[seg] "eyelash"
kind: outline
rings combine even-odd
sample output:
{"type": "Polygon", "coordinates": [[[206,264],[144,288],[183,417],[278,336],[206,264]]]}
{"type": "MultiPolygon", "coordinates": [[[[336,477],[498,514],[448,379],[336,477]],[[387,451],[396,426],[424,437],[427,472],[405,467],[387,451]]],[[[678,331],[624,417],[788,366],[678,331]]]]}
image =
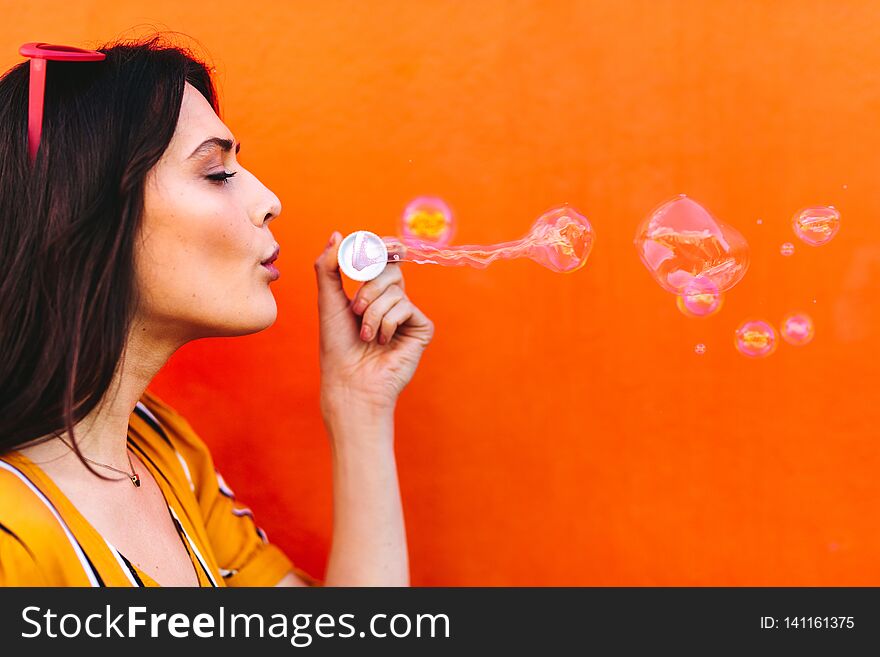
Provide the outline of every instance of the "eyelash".
{"type": "Polygon", "coordinates": [[[220,184],[228,184],[228,179],[236,175],[237,172],[227,172],[223,171],[225,172],[215,174],[211,174],[206,176],[209,180],[211,180],[220,184]]]}

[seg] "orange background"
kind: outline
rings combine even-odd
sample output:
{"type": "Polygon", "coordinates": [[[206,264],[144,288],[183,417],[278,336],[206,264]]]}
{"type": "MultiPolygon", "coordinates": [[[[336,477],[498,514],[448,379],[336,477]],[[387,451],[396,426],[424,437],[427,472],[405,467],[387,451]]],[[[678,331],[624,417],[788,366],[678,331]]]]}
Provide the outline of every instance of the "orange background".
{"type": "Polygon", "coordinates": [[[211,446],[220,470],[274,540],[308,571],[323,576],[331,534],[330,457],[318,410],[317,315],[312,263],[333,230],[368,229],[391,236],[403,205],[418,194],[440,194],[458,213],[457,243],[485,243],[519,238],[543,210],[567,200],[590,218],[598,237],[588,266],[572,275],[555,274],[529,261],[501,262],[483,270],[404,265],[410,297],[437,323],[436,338],[397,407],[397,449],[415,585],[880,585],[878,345],[880,113],[880,7],[870,2],[561,2],[388,2],[138,2],[49,0],[31,6],[2,1],[1,65],[13,65],[21,42],[36,40],[91,46],[121,35],[142,35],[153,27],[184,32],[201,42],[217,66],[224,120],[243,143],[241,161],[280,196],[285,212],[272,227],[281,247],[277,324],[260,334],[232,340],[205,340],[183,347],[153,383],[154,390],[182,412],[211,446]],[[713,319],[686,319],[646,272],[631,243],[637,225],[654,206],[685,191],[744,234],[751,246],[752,267],[713,319]],[[733,350],[736,324],[753,315],[778,325],[783,314],[799,307],[813,314],[817,338],[804,349],[783,344],[771,358],[750,361],[733,350]],[[790,217],[801,206],[833,203],[843,214],[841,233],[827,246],[810,249],[791,234],[790,217]],[[778,246],[795,241],[796,255],[783,259],[778,246]]]}

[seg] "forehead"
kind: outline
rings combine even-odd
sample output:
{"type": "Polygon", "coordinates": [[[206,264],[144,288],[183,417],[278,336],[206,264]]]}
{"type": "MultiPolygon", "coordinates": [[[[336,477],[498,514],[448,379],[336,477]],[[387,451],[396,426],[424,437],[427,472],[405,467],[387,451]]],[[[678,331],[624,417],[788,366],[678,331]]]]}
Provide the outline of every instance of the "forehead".
{"type": "Polygon", "coordinates": [[[204,96],[194,87],[186,82],[177,126],[169,148],[185,158],[206,139],[213,137],[220,137],[233,139],[231,132],[220,119],[204,96]]]}

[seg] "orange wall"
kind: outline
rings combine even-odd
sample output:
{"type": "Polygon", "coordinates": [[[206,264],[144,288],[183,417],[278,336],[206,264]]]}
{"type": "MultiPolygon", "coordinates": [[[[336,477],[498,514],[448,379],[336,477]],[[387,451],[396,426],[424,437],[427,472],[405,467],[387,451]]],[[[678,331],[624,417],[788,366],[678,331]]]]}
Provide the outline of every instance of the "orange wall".
{"type": "Polygon", "coordinates": [[[329,456],[318,410],[316,299],[312,263],[333,230],[369,229],[391,235],[404,203],[423,192],[443,196],[457,211],[459,244],[516,239],[547,208],[567,200],[591,218],[598,237],[588,266],[573,275],[556,275],[528,261],[497,263],[485,271],[405,265],[409,294],[437,324],[436,338],[398,407],[397,446],[415,585],[787,585],[880,584],[878,350],[880,113],[880,6],[867,1],[465,2],[187,2],[46,1],[36,7],[1,1],[0,65],[15,64],[20,42],[39,40],[88,46],[152,24],[198,38],[217,63],[225,121],[243,142],[242,161],[281,197],[285,211],[273,227],[282,248],[278,322],[264,333],[233,340],[204,340],[181,349],[153,384],[156,391],[183,412],[212,447],[221,470],[273,538],[305,569],[322,576],[331,533],[329,456]],[[648,275],[631,244],[636,225],[656,204],[685,191],[742,232],[752,245],[752,267],[717,317],[687,320],[648,275]],[[796,306],[812,312],[818,330],[813,345],[800,349],[784,345],[768,360],[750,361],[732,349],[733,328],[752,314],[775,322],[796,306]],[[831,244],[814,250],[794,239],[788,221],[797,207],[832,203],[843,213],[842,231],[831,244]],[[778,245],[794,240],[797,254],[783,259],[778,245]],[[707,344],[705,356],[693,354],[696,342],[707,344]]]}

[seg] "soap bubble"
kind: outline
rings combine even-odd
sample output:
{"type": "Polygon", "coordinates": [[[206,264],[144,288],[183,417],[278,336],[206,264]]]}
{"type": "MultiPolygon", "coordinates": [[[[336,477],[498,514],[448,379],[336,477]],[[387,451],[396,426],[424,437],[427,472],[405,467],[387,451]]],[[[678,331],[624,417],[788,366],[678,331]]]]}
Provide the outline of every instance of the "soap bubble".
{"type": "Polygon", "coordinates": [[[812,246],[820,246],[829,242],[838,232],[840,228],[840,213],[832,206],[817,206],[803,209],[794,215],[792,223],[795,234],[803,241],[812,246]]]}
{"type": "Polygon", "coordinates": [[[761,320],[749,320],[742,323],[737,329],[735,335],[735,344],[738,351],[746,356],[756,358],[769,356],[776,350],[777,344],[776,332],[770,324],[761,320]]]}
{"type": "Polygon", "coordinates": [[[438,247],[446,245],[450,243],[454,234],[455,225],[452,212],[448,205],[440,198],[428,196],[423,196],[415,199],[406,206],[401,218],[401,234],[405,242],[427,244],[438,247]]]}
{"type": "Polygon", "coordinates": [[[716,314],[722,306],[723,297],[711,279],[699,276],[690,281],[686,286],[682,294],[677,297],[676,301],[678,309],[688,317],[706,317],[716,314]]]}
{"type": "Polygon", "coordinates": [[[744,237],[733,228],[717,220],[700,204],[684,195],[679,195],[658,207],[642,222],[637,231],[634,243],[643,263],[661,287],[676,295],[682,294],[689,282],[698,277],[709,279],[720,293],[729,289],[740,281],[748,269],[749,261],[748,245],[744,237]]]}
{"type": "Polygon", "coordinates": [[[802,346],[807,344],[812,341],[815,333],[813,321],[810,316],[802,312],[796,312],[786,315],[783,319],[781,325],[781,334],[784,340],[790,344],[797,346],[802,346]]]}
{"type": "Polygon", "coordinates": [[[694,350],[697,355],[702,355],[705,353],[706,349],[706,345],[702,343],[698,343],[695,347],[694,350]]]}
{"type": "Polygon", "coordinates": [[[794,245],[790,242],[786,242],[781,245],[780,250],[781,255],[788,257],[794,254],[795,250],[794,245]]]}
{"type": "Polygon", "coordinates": [[[594,231],[588,219],[574,208],[566,204],[549,210],[536,219],[528,234],[519,240],[491,247],[502,252],[510,250],[515,254],[521,254],[554,271],[562,273],[569,273],[578,270],[585,264],[594,244],[594,231]]]}

